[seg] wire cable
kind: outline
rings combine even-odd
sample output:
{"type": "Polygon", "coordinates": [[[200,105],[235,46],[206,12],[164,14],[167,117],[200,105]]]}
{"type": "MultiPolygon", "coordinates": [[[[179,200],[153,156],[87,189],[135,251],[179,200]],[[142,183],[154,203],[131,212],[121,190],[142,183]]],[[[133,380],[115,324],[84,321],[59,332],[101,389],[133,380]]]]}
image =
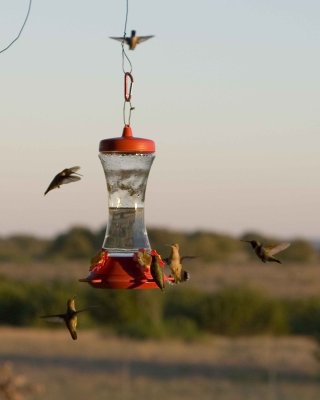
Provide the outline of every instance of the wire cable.
{"type": "Polygon", "coordinates": [[[29,17],[30,12],[32,3],[32,0],[29,0],[29,3],[27,13],[23,23],[20,30],[18,34],[15,38],[11,43],[1,50],[0,49],[0,54],[4,52],[10,48],[19,38],[26,24],[29,17]]]}
{"type": "Polygon", "coordinates": [[[128,19],[129,7],[129,0],[126,0],[126,13],[125,17],[124,32],[124,40],[126,36],[127,23],[128,19]]]}
{"type": "Polygon", "coordinates": [[[129,72],[131,73],[132,71],[132,65],[130,60],[125,50],[126,36],[126,32],[128,19],[129,7],[129,0],[126,0],[126,10],[125,19],[124,30],[123,39],[121,43],[122,49],[122,68],[124,73],[129,72]],[[126,59],[129,65],[129,71],[126,71],[125,65],[125,61],[126,59]]]}

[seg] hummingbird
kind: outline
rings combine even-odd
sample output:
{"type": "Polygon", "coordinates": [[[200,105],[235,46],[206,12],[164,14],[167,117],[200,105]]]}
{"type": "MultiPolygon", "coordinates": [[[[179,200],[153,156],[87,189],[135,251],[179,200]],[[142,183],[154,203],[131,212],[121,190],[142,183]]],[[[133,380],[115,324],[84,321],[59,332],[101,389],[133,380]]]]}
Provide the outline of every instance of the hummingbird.
{"type": "Polygon", "coordinates": [[[77,340],[77,334],[76,330],[77,324],[77,314],[84,311],[89,310],[91,307],[79,310],[76,310],[75,305],[75,300],[76,299],[72,298],[67,300],[67,309],[65,313],[41,316],[40,318],[48,318],[48,319],[52,318],[52,320],[64,321],[66,325],[66,326],[70,333],[73,340],[77,340]]]}
{"type": "Polygon", "coordinates": [[[153,37],[154,37],[154,35],[142,36],[136,36],[136,31],[134,30],[131,31],[131,36],[129,37],[111,37],[109,38],[114,39],[123,42],[123,41],[128,45],[130,50],[134,50],[138,44],[147,40],[153,37]]]}
{"type": "Polygon", "coordinates": [[[152,258],[151,254],[146,251],[147,250],[141,249],[135,254],[135,258],[139,265],[143,268],[150,269],[152,258]]]}
{"type": "Polygon", "coordinates": [[[82,176],[82,175],[76,172],[81,168],[78,166],[74,166],[76,167],[67,168],[58,173],[53,179],[44,194],[45,195],[50,191],[56,188],[60,188],[61,184],[66,184],[71,182],[75,182],[81,179],[79,176],[82,176]],[[74,174],[78,175],[78,176],[72,175],[74,174]]]}
{"type": "Polygon", "coordinates": [[[91,261],[90,265],[89,270],[90,271],[94,270],[99,269],[105,264],[108,258],[108,253],[106,250],[102,249],[96,254],[96,255],[92,257],[90,261],[91,261]]]}
{"type": "Polygon", "coordinates": [[[160,257],[157,253],[152,252],[151,255],[152,258],[150,267],[150,271],[153,278],[159,288],[163,291],[165,287],[164,280],[164,274],[163,267],[160,265],[162,261],[160,257]]]}
{"type": "Polygon", "coordinates": [[[185,271],[183,268],[181,262],[182,264],[183,259],[192,258],[196,258],[193,256],[185,256],[181,257],[180,255],[179,248],[179,244],[178,245],[177,243],[169,245],[171,248],[171,252],[169,256],[170,257],[164,258],[165,263],[169,265],[171,271],[174,279],[174,282],[177,284],[183,282],[184,282],[190,279],[190,275],[189,272],[185,271]]]}
{"type": "Polygon", "coordinates": [[[268,262],[273,262],[280,263],[281,265],[281,261],[272,256],[286,249],[290,246],[290,243],[281,243],[277,245],[271,245],[265,246],[258,241],[254,240],[241,240],[244,242],[250,243],[257,256],[261,259],[261,261],[265,263],[268,262]]]}

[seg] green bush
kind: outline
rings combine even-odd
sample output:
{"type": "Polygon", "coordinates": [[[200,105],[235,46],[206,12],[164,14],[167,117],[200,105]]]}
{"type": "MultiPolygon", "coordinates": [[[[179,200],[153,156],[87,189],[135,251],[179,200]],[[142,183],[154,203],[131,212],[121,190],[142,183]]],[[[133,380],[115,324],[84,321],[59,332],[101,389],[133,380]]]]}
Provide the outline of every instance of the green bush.
{"type": "Polygon", "coordinates": [[[73,282],[52,282],[45,285],[10,280],[2,278],[0,282],[0,324],[19,326],[53,326],[40,319],[41,315],[65,312],[67,299],[76,296],[77,309],[96,305],[79,318],[81,327],[100,327],[119,334],[139,338],[154,338],[177,337],[187,340],[193,340],[206,333],[232,336],[264,334],[280,335],[284,334],[320,336],[320,297],[293,300],[273,299],[258,291],[248,288],[227,288],[218,292],[208,293],[188,288],[183,285],[168,288],[164,293],[159,290],[99,290],[73,282]]]}
{"type": "Polygon", "coordinates": [[[212,333],[235,336],[238,335],[249,335],[265,333],[281,334],[288,332],[288,326],[285,314],[284,309],[279,301],[269,299],[261,293],[252,289],[240,288],[228,288],[205,298],[203,303],[200,308],[199,312],[201,329],[212,333]]]}
{"type": "Polygon", "coordinates": [[[182,339],[186,341],[192,341],[198,339],[202,332],[199,329],[198,325],[195,320],[189,318],[182,315],[178,315],[178,316],[166,319],[166,336],[173,338],[178,338],[182,339]]]}
{"type": "Polygon", "coordinates": [[[286,309],[286,313],[288,317],[288,321],[289,325],[290,333],[300,335],[309,335],[318,336],[320,332],[320,298],[313,298],[298,300],[291,300],[285,302],[286,309]]]}
{"type": "Polygon", "coordinates": [[[0,323],[5,324],[17,326],[23,326],[29,324],[32,319],[33,321],[35,310],[32,303],[26,302],[27,294],[28,294],[26,289],[20,286],[13,287],[12,285],[6,282],[1,282],[0,289],[0,323]]]}

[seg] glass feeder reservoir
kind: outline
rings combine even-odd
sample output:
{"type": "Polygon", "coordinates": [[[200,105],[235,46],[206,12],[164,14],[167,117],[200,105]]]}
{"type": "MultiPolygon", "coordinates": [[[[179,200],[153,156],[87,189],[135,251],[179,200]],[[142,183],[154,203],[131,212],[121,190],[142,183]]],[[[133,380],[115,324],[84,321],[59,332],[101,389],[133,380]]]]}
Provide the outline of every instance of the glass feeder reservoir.
{"type": "Polygon", "coordinates": [[[105,175],[108,192],[109,211],[107,227],[102,249],[91,261],[90,273],[88,277],[80,280],[88,283],[95,287],[102,288],[158,288],[150,273],[150,266],[143,267],[137,260],[138,252],[151,252],[151,250],[144,219],[144,211],[145,195],[148,177],[155,155],[155,144],[152,140],[133,137],[131,128],[128,124],[124,126],[122,137],[101,140],[99,148],[99,155],[105,175]]]}
{"type": "MultiPolygon", "coordinates": [[[[109,216],[107,230],[103,246],[110,254],[129,254],[143,248],[150,249],[150,246],[144,221],[144,206],[146,186],[149,173],[154,157],[154,152],[144,153],[119,153],[104,151],[105,144],[102,142],[101,146],[102,150],[99,155],[104,170],[109,196],[109,216]]],[[[151,144],[147,143],[148,147],[152,148],[152,141],[151,144]]]]}

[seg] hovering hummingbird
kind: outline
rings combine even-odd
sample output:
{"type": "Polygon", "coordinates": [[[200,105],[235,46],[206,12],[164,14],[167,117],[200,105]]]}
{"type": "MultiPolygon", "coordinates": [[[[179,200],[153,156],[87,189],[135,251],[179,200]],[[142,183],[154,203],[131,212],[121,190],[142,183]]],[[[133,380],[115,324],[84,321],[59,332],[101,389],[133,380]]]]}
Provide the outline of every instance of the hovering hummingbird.
{"type": "Polygon", "coordinates": [[[66,184],[71,182],[75,182],[81,179],[79,176],[83,176],[82,175],[76,172],[81,168],[78,166],[74,166],[76,167],[67,168],[57,174],[53,179],[44,194],[45,195],[50,191],[53,189],[58,188],[63,184],[66,184]],[[72,174],[80,175],[76,176],[72,174]]]}
{"type": "Polygon", "coordinates": [[[181,257],[180,255],[179,248],[179,244],[174,244],[169,245],[171,248],[171,252],[169,256],[169,257],[163,259],[169,266],[176,284],[186,281],[190,279],[190,275],[189,272],[185,271],[183,268],[181,262],[182,264],[183,259],[187,259],[196,258],[193,256],[185,256],[181,257]]]}
{"type": "Polygon", "coordinates": [[[111,37],[109,38],[114,39],[122,42],[123,40],[128,45],[130,50],[134,50],[138,44],[147,40],[153,37],[154,37],[154,35],[142,36],[136,36],[136,31],[134,30],[131,31],[131,36],[129,37],[111,37]]]}
{"type": "Polygon", "coordinates": [[[286,249],[290,246],[290,243],[281,243],[277,245],[273,245],[265,246],[259,242],[255,240],[241,240],[244,242],[250,243],[257,256],[261,259],[261,261],[265,263],[268,262],[276,262],[281,264],[281,261],[272,256],[286,249]]]}
{"type": "Polygon", "coordinates": [[[46,318],[54,320],[63,321],[65,322],[66,326],[70,333],[73,340],[77,340],[77,334],[76,330],[77,324],[77,314],[84,311],[88,310],[93,307],[89,307],[81,310],[76,310],[75,306],[75,302],[74,298],[72,298],[67,300],[67,309],[66,313],[40,316],[42,317],[39,318],[46,318]]]}
{"type": "Polygon", "coordinates": [[[152,276],[158,287],[163,291],[165,287],[164,278],[164,274],[163,267],[159,264],[161,263],[161,259],[159,255],[155,253],[151,253],[152,261],[151,260],[150,271],[152,276]]]}

